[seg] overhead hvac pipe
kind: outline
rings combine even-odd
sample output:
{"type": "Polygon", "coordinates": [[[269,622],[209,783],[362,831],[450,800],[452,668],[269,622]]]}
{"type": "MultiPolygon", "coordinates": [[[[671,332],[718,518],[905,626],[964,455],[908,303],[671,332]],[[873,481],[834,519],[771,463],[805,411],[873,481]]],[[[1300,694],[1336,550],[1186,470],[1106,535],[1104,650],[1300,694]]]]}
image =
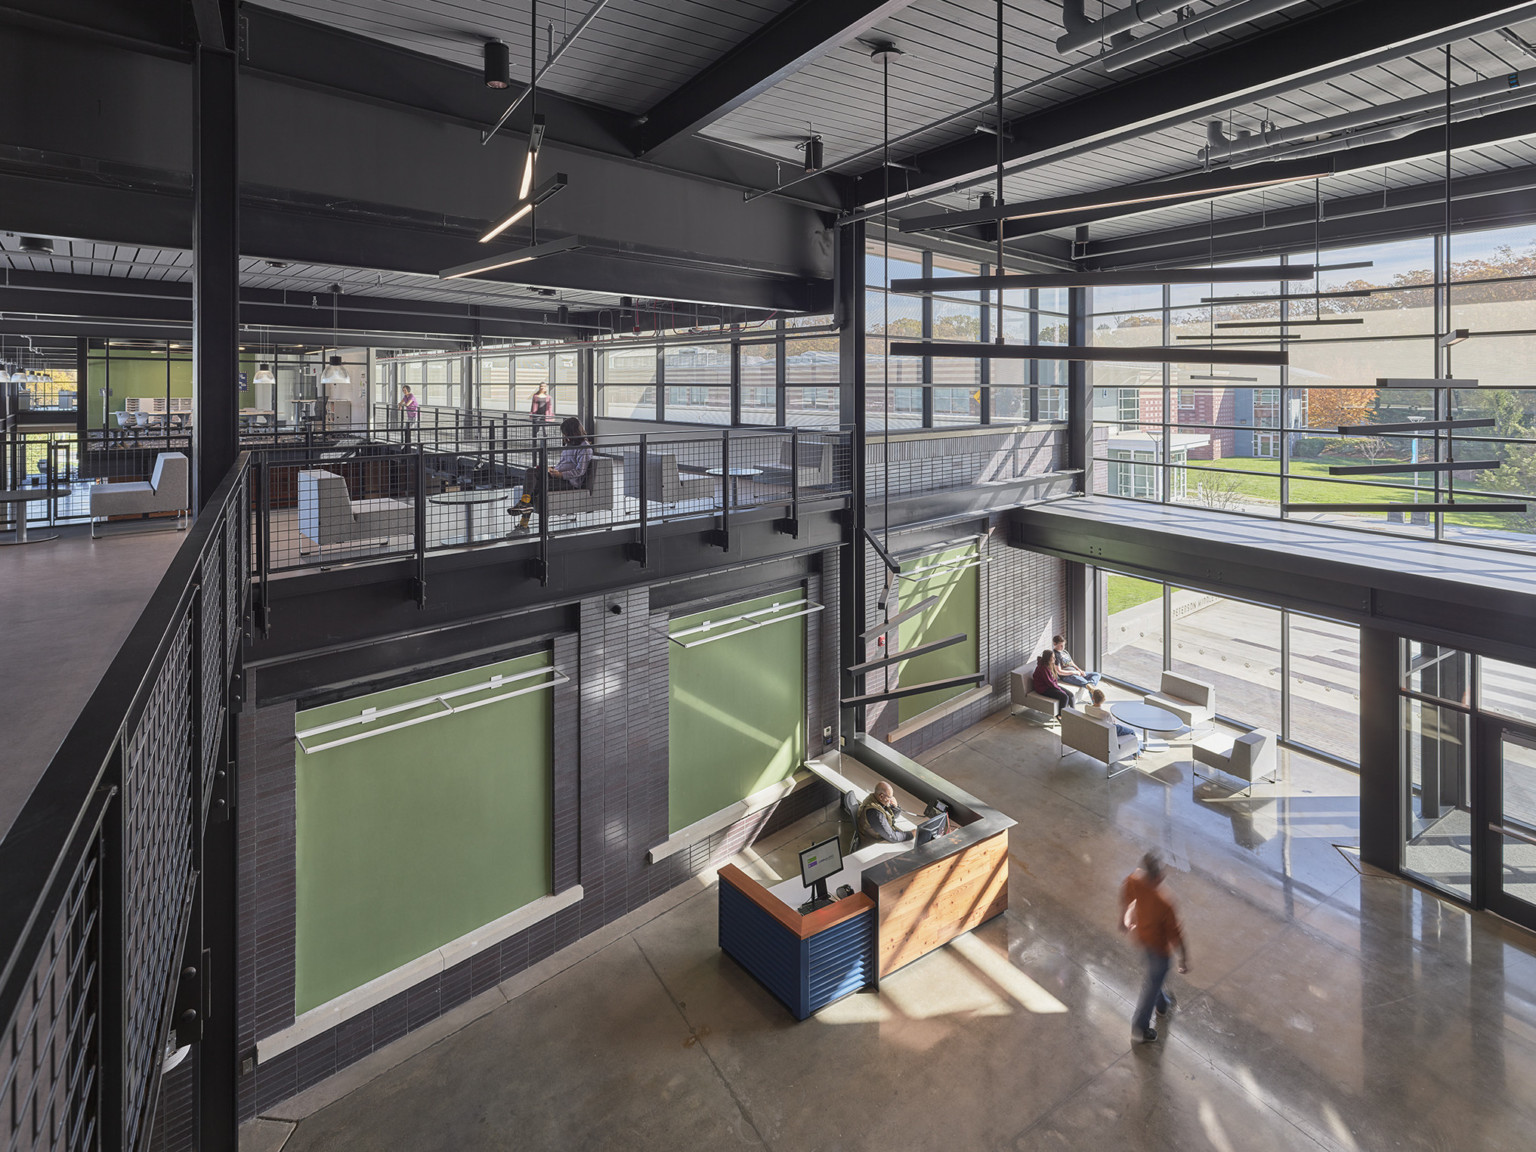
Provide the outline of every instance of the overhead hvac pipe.
{"type": "MultiPolygon", "coordinates": [[[[1343,132],[1425,112],[1439,112],[1442,120],[1447,97],[1443,91],[1427,93],[1385,106],[1378,106],[1342,114],[1308,123],[1278,128],[1271,127],[1252,133],[1241,133],[1230,139],[1226,136],[1220,121],[1211,121],[1207,127],[1208,145],[1198,151],[1197,156],[1202,162],[1219,162],[1247,153],[1320,136],[1343,132]]],[[[1450,99],[1453,105],[1489,98],[1496,100],[1508,92],[1536,83],[1536,69],[1529,69],[1497,78],[1459,86],[1451,90],[1450,99]]],[[[1498,101],[1497,107],[1506,107],[1505,101],[1498,101]]]]}
{"type": "Polygon", "coordinates": [[[1193,44],[1210,36],[1299,4],[1305,0],[1241,0],[1198,18],[1180,22],[1162,31],[1150,34],[1121,49],[1113,50],[1100,58],[1107,69],[1112,71],[1130,66],[1179,47],[1193,44]]]}
{"type": "MultiPolygon", "coordinates": [[[[1237,154],[1229,163],[1234,167],[1264,161],[1315,157],[1397,139],[1445,124],[1446,117],[1443,112],[1423,114],[1377,128],[1330,137],[1310,143],[1274,146],[1263,150],[1237,154]]],[[[1451,120],[1455,123],[1536,104],[1536,87],[1506,99],[1469,104],[1453,110],[1451,120]]],[[[1445,98],[1440,96],[1442,107],[1445,98]]]]}
{"type": "Polygon", "coordinates": [[[1062,54],[1098,45],[1132,29],[1148,23],[1158,17],[1186,6],[1190,0],[1133,0],[1127,7],[1094,21],[1088,20],[1085,10],[1086,0],[1065,0],[1062,14],[1065,33],[1056,42],[1056,50],[1062,54]]]}

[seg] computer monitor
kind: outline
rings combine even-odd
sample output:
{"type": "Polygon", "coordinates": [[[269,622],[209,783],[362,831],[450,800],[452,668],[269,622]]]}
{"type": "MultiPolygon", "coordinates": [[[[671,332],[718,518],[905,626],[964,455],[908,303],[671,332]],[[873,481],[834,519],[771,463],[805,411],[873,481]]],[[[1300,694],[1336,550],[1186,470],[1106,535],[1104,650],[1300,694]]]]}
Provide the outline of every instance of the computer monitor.
{"type": "Polygon", "coordinates": [[[802,880],[805,887],[812,889],[812,899],[819,901],[828,900],[827,879],[841,870],[843,866],[839,842],[835,837],[801,851],[799,855],[802,880]]]}
{"type": "Polygon", "coordinates": [[[925,819],[917,825],[915,846],[920,847],[937,837],[944,834],[947,826],[947,815],[942,812],[925,819]]]}

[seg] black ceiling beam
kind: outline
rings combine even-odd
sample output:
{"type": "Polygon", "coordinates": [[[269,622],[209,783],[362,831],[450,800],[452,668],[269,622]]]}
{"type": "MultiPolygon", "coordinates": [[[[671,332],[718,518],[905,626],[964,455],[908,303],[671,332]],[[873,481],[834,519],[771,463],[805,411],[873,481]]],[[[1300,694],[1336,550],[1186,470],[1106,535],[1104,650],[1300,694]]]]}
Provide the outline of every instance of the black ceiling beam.
{"type": "MultiPolygon", "coordinates": [[[[1509,0],[1470,0],[1450,6],[1442,0],[1350,0],[1218,49],[1163,63],[1136,77],[1015,119],[1009,123],[1002,155],[1005,164],[1140,128],[1150,131],[1157,123],[1196,119],[1250,99],[1268,87],[1304,85],[1309,73],[1518,7],[1509,0]]],[[[973,134],[914,156],[923,188],[935,188],[985,173],[997,163],[997,139],[973,134]]],[[[856,196],[861,205],[877,202],[882,194],[878,167],[859,175],[856,196]]]]}
{"type": "MultiPolygon", "coordinates": [[[[1446,225],[1442,186],[1440,199],[1426,198],[1415,204],[1381,210],[1327,216],[1317,225],[1311,208],[1262,213],[1218,222],[1213,236],[1209,226],[1179,228],[1122,239],[1090,242],[1081,253],[1086,267],[1109,270],[1192,260],[1220,260],[1311,251],[1315,243],[1331,247],[1433,233],[1446,225]]],[[[1453,202],[1452,225],[1456,230],[1517,224],[1536,219],[1536,198],[1525,191],[1531,174],[1529,170],[1516,182],[1518,190],[1458,198],[1453,202]]]]}
{"type": "MultiPolygon", "coordinates": [[[[480,70],[442,60],[285,13],[248,5],[240,10],[245,26],[243,72],[302,83],[483,130],[495,122],[507,103],[527,86],[516,83],[504,90],[486,89],[480,70]]],[[[633,157],[633,116],[541,90],[538,107],[548,122],[547,140],[603,155],[633,157]]],[[[774,160],[696,138],[668,149],[666,169],[750,188],[772,186],[777,174],[774,160]]],[[[797,198],[831,209],[843,206],[851,195],[852,178],[829,173],[796,187],[797,198]]],[[[526,100],[501,131],[525,137],[530,129],[530,109],[526,100]]]]}
{"type": "Polygon", "coordinates": [[[636,121],[632,136],[635,156],[644,156],[675,139],[701,129],[783,81],[814,60],[864,32],[889,15],[908,6],[911,0],[800,0],[657,103],[636,121]]]}
{"type": "Polygon", "coordinates": [[[194,19],[197,38],[200,45],[220,51],[227,51],[235,42],[234,22],[235,18],[233,0],[189,0],[194,19]]]}
{"type": "MultiPolygon", "coordinates": [[[[1238,180],[1246,173],[1323,165],[1335,175],[1444,154],[1444,128],[1432,127],[1403,138],[1361,148],[1341,150],[1336,156],[1275,162],[1220,169],[1201,176],[1215,183],[1238,180]]],[[[1463,150],[1536,134],[1536,108],[1519,108],[1453,124],[1453,149],[1463,150]]],[[[1438,181],[1408,188],[1324,200],[1324,216],[1366,213],[1444,199],[1444,184],[1438,181]]],[[[1114,218],[1154,212],[1168,204],[1128,204],[1122,207],[1070,216],[1015,220],[1004,225],[1005,238],[1015,239],[1114,218]]],[[[1459,179],[1453,182],[1453,196],[1462,197],[1529,187],[1525,173],[1536,172],[1528,167],[1459,179]]],[[[1313,219],[1314,207],[1309,205],[1271,210],[1265,214],[1271,225],[1313,219]]],[[[1103,199],[1130,192],[1140,185],[1108,191],[1098,194],[1103,199]]],[[[1191,225],[1190,231],[1209,236],[1209,224],[1191,225]]],[[[1224,222],[1217,220],[1218,231],[1224,222]]]]}

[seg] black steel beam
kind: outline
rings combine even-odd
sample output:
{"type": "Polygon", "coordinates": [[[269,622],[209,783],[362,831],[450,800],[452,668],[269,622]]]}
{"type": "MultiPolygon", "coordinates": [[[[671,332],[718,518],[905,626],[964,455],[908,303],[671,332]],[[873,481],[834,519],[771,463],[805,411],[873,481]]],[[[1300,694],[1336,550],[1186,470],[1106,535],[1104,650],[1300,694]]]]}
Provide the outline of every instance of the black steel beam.
{"type": "MultiPolygon", "coordinates": [[[[1070,101],[1034,111],[1009,122],[1004,145],[1004,164],[1143,128],[1150,130],[1159,123],[1191,120],[1307,82],[1308,74],[1424,36],[1451,30],[1496,13],[1519,7],[1508,0],[1474,0],[1450,6],[1442,0],[1352,0],[1264,31],[1226,47],[1196,53],[1070,101]]],[[[924,188],[939,187],[983,173],[997,163],[996,139],[974,134],[915,156],[924,188]]],[[[859,204],[876,203],[882,194],[878,167],[859,176],[856,196],[859,204]]]]}
{"type": "Polygon", "coordinates": [[[889,15],[908,6],[911,0],[800,0],[650,108],[637,122],[633,134],[635,155],[646,155],[680,136],[695,132],[763,93],[819,57],[858,36],[889,15]]]}
{"type": "Polygon", "coordinates": [[[848,667],[847,672],[852,675],[865,675],[872,671],[909,659],[943,649],[962,642],[968,638],[968,634],[962,633],[952,635],[939,640],[915,646],[909,649],[891,654],[848,667]]]}
{"type": "Polygon", "coordinates": [[[231,50],[236,42],[234,5],[222,0],[189,0],[193,14],[197,39],[200,46],[221,51],[231,50]]]}
{"type": "MultiPolygon", "coordinates": [[[[234,51],[204,43],[197,49],[195,94],[193,331],[195,428],[194,446],[196,507],[200,509],[233,466],[238,450],[239,228],[238,161],[238,61],[234,51]]],[[[216,17],[233,21],[233,0],[209,0],[216,17]]]]}
{"type": "Polygon", "coordinates": [[[905,698],[930,692],[968,685],[977,685],[985,681],[985,674],[978,673],[904,686],[879,692],[841,699],[841,705],[846,708],[866,706],[873,703],[905,698]]]}

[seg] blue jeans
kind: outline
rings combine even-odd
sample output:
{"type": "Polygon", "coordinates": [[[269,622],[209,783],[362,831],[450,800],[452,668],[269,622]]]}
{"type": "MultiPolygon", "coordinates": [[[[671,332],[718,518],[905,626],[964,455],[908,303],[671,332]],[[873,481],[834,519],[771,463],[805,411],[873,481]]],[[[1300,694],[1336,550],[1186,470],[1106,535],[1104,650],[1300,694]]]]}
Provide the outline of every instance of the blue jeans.
{"type": "MultiPolygon", "coordinates": [[[[1116,731],[1118,736],[1123,737],[1136,735],[1134,728],[1116,722],[1116,731]]],[[[1143,745],[1141,739],[1138,734],[1137,739],[1139,753],[1142,749],[1143,745]]]]}
{"type": "Polygon", "coordinates": [[[1058,682],[1073,685],[1079,687],[1096,687],[1102,677],[1101,673],[1093,672],[1086,673],[1058,674],[1058,682]]]}
{"type": "Polygon", "coordinates": [[[1147,975],[1132,1021],[1133,1032],[1143,1032],[1150,1027],[1152,1014],[1155,1007],[1166,1011],[1169,1002],[1163,988],[1171,963],[1171,955],[1145,950],[1147,965],[1147,975]]]}

